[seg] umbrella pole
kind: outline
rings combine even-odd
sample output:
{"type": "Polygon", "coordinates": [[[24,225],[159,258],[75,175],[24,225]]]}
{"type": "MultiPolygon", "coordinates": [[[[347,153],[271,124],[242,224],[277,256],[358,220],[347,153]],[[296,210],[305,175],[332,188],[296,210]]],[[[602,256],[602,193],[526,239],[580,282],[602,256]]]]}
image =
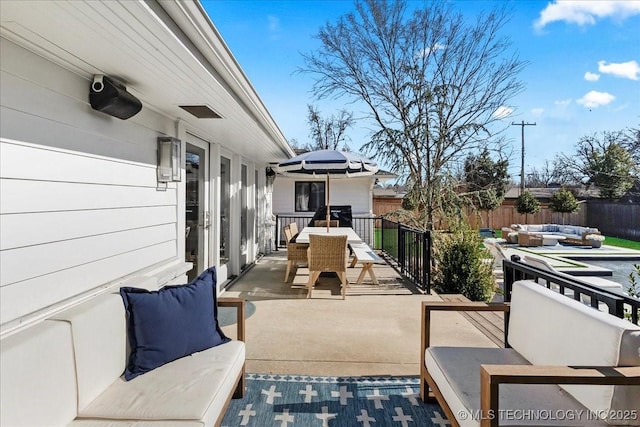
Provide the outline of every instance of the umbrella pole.
{"type": "Polygon", "coordinates": [[[326,218],[327,234],[329,233],[330,223],[330,175],[331,174],[327,173],[326,192],[326,218]]]}

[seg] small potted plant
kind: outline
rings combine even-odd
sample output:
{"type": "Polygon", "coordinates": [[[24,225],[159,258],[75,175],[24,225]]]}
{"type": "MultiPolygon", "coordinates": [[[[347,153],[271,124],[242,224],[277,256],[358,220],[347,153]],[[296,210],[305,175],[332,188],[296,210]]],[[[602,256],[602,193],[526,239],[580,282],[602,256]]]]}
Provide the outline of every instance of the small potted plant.
{"type": "Polygon", "coordinates": [[[605,236],[597,234],[589,234],[585,236],[585,240],[594,248],[600,248],[602,244],[602,242],[605,240],[605,236]]]}

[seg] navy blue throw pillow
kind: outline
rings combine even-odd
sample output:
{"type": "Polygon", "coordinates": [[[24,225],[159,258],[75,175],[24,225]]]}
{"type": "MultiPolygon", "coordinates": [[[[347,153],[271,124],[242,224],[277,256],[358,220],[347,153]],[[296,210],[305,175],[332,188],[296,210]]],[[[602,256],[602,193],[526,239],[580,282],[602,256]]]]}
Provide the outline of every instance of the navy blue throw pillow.
{"type": "Polygon", "coordinates": [[[187,285],[168,286],[156,291],[150,291],[138,288],[124,287],[120,289],[128,318],[128,333],[131,352],[124,376],[127,381],[176,359],[230,341],[220,329],[217,322],[216,283],[216,273],[213,266],[187,285]]]}

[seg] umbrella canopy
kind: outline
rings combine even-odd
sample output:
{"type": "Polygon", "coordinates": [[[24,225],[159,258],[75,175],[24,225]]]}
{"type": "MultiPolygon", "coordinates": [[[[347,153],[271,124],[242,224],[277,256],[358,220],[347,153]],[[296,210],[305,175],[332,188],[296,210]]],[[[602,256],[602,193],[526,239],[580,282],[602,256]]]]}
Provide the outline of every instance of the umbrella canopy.
{"type": "Polygon", "coordinates": [[[326,176],[326,187],[327,227],[329,227],[330,207],[330,176],[342,176],[349,177],[370,176],[374,174],[378,171],[377,163],[356,153],[333,150],[316,150],[301,154],[278,164],[277,171],[283,175],[295,177],[326,176]]]}

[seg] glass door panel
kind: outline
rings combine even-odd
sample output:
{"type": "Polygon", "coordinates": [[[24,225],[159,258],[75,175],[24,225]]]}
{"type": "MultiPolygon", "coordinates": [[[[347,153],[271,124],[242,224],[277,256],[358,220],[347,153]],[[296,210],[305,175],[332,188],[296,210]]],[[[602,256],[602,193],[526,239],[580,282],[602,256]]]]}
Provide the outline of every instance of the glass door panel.
{"type": "Polygon", "coordinates": [[[229,262],[229,241],[230,227],[229,218],[231,203],[231,182],[230,177],[231,167],[231,163],[230,159],[221,156],[220,173],[220,264],[223,265],[229,262]]]}
{"type": "Polygon", "coordinates": [[[193,262],[193,268],[188,273],[189,280],[194,279],[199,273],[208,268],[207,249],[209,222],[209,212],[207,192],[208,167],[206,163],[207,155],[206,147],[200,147],[187,143],[186,154],[186,203],[185,207],[186,217],[186,223],[185,262],[193,262]]]}

